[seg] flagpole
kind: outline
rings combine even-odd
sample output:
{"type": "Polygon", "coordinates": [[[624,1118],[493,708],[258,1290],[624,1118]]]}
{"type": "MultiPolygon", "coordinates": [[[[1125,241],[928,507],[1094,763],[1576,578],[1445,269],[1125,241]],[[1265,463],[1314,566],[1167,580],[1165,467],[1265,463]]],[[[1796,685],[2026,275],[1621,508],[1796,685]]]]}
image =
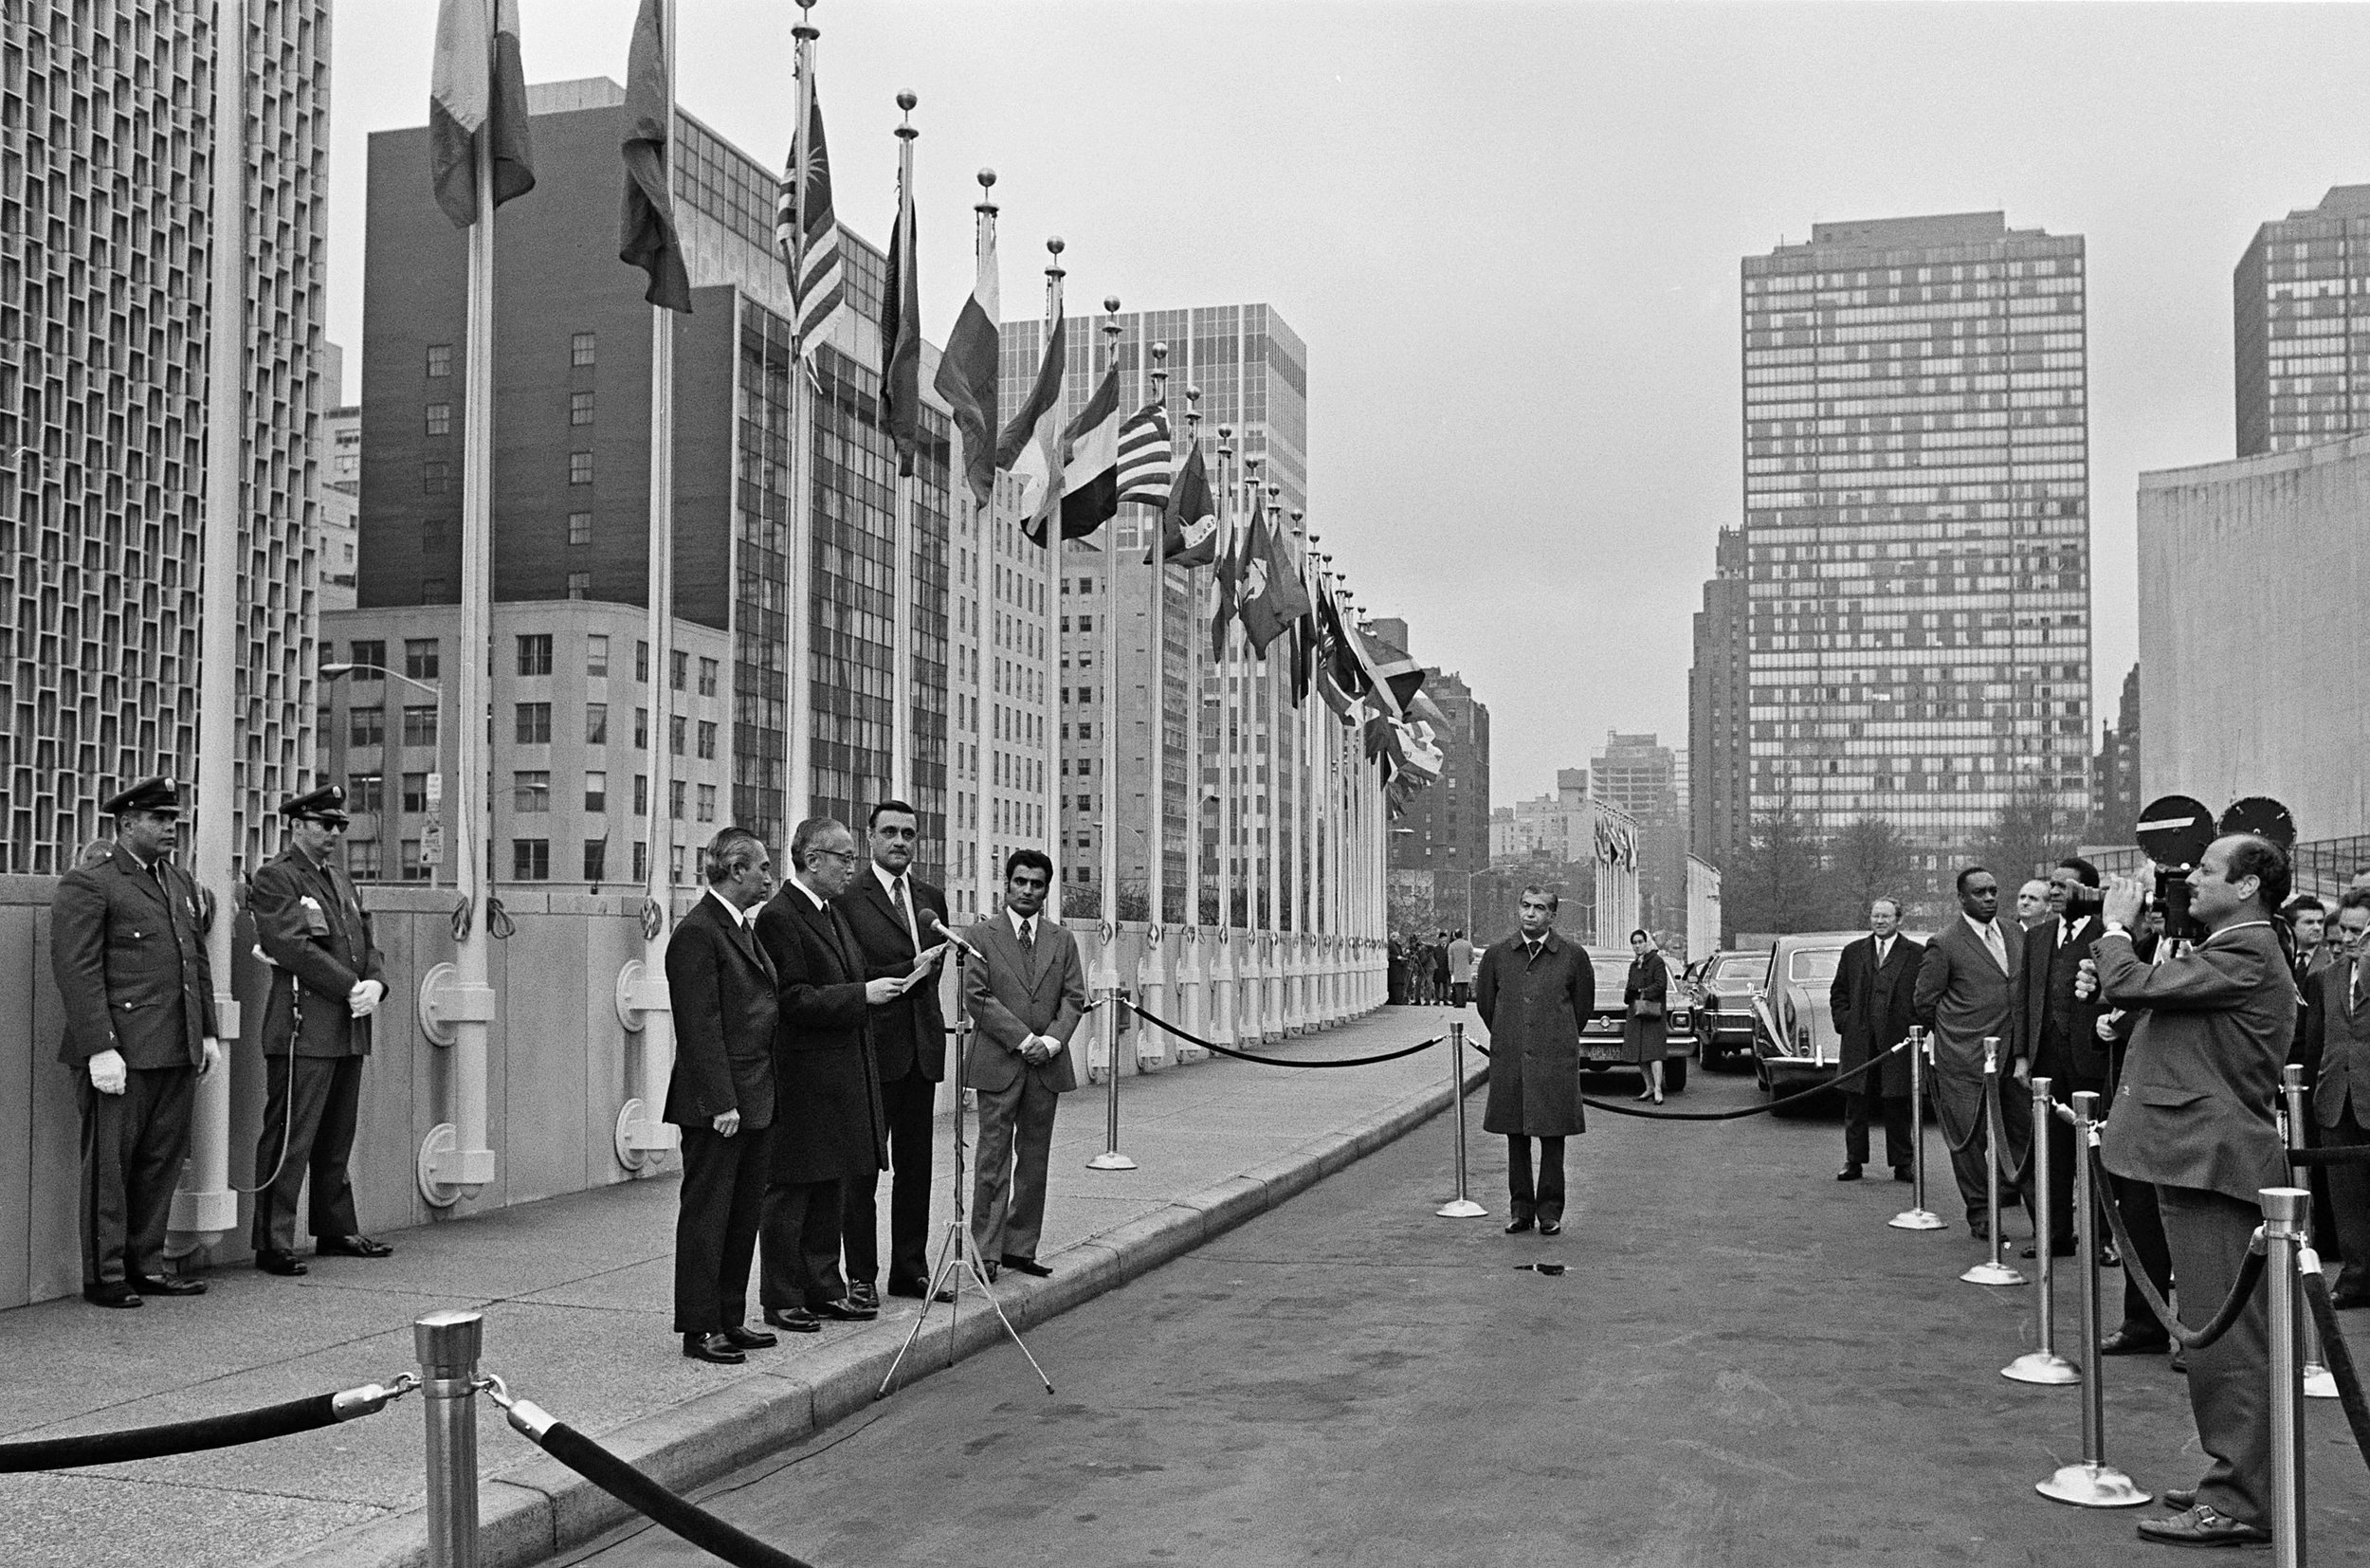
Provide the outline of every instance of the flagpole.
{"type": "MultiPolygon", "coordinates": [[[[1241,695],[1241,726],[1237,742],[1245,792],[1256,793],[1256,810],[1245,812],[1244,844],[1248,974],[1245,978],[1248,1034],[1252,1040],[1265,1040],[1271,1032],[1270,976],[1273,921],[1273,892],[1261,836],[1273,842],[1272,775],[1264,788],[1259,784],[1257,763],[1265,756],[1265,740],[1253,738],[1260,731],[1258,692],[1265,686],[1266,656],[1251,647],[1248,629],[1239,613],[1234,617],[1243,634],[1236,658],[1241,695]]],[[[1246,496],[1251,519],[1262,519],[1264,454],[1245,453],[1246,496]]]]}
{"type": "MultiPolygon", "coordinates": [[[[1102,700],[1100,705],[1101,746],[1100,779],[1087,799],[1101,798],[1101,811],[1092,813],[1099,850],[1101,922],[1092,989],[1108,1003],[1119,991],[1118,949],[1119,936],[1118,883],[1121,805],[1117,786],[1119,749],[1117,738],[1119,634],[1118,521],[1116,515],[1103,526],[1100,651],[1102,700]]],[[[1106,1004],[1099,1030],[1105,1072],[1116,1080],[1119,1070],[1119,1008],[1106,1004]]],[[[1116,366],[1122,329],[1118,319],[1121,301],[1115,294],[1103,300],[1106,373],[1116,366]]],[[[1118,1153],[1114,1127],[1114,1145],[1095,1169],[1134,1169],[1136,1162],[1118,1153]]]]}
{"type": "Polygon", "coordinates": [[[802,319],[805,302],[798,296],[806,247],[805,213],[814,99],[813,46],[820,34],[810,20],[815,0],[798,0],[801,17],[793,30],[794,70],[797,82],[792,168],[799,188],[791,257],[788,261],[793,307],[793,348],[787,401],[791,438],[792,536],[789,569],[789,630],[785,676],[785,710],[790,730],[784,795],[783,844],[775,848],[786,856],[791,830],[809,815],[811,801],[813,718],[811,692],[812,587],[814,540],[811,390],[802,319]]]}
{"type": "MultiPolygon", "coordinates": [[[[994,613],[991,598],[997,484],[991,454],[991,484],[988,501],[979,504],[975,494],[973,513],[975,521],[972,689],[973,698],[969,732],[992,747],[993,734],[985,716],[989,710],[990,687],[987,670],[992,654],[991,627],[994,613]]],[[[985,804],[985,792],[992,775],[977,742],[973,745],[971,834],[974,895],[971,915],[982,918],[993,905],[995,874],[989,832],[994,818],[985,804]]],[[[983,269],[994,253],[998,208],[991,195],[997,177],[994,169],[983,166],[975,175],[981,189],[980,200],[975,206],[975,269],[983,269]]],[[[993,428],[983,437],[992,445],[997,437],[993,428]]]]}
{"type": "MultiPolygon", "coordinates": [[[[1047,700],[1048,719],[1040,749],[1043,777],[1039,793],[1044,820],[1039,837],[1053,866],[1050,912],[1057,923],[1065,920],[1066,900],[1065,857],[1062,853],[1058,794],[1058,705],[1047,700]]],[[[1054,512],[1046,524],[1043,565],[1045,575],[1043,627],[1046,696],[1049,699],[1061,645],[1058,619],[1060,565],[1063,547],[1059,513],[1064,476],[1059,449],[1048,465],[1048,496],[1040,499],[1041,507],[1049,500],[1054,512]]],[[[1047,336],[1049,344],[1054,322],[1061,318],[1065,271],[1060,260],[1066,242],[1054,235],[1045,243],[1051,259],[1047,267],[1047,336]]],[[[1066,360],[1061,368],[1066,391],[1066,360]]]]}
{"type": "MultiPolygon", "coordinates": [[[[1167,1011],[1165,822],[1165,757],[1166,704],[1164,624],[1167,574],[1164,518],[1167,507],[1145,506],[1143,514],[1149,533],[1147,688],[1149,702],[1148,812],[1145,836],[1147,902],[1145,940],[1139,971],[1139,989],[1144,1003],[1157,1014],[1167,1011]]],[[[1150,345],[1150,401],[1166,418],[1167,344],[1157,341],[1150,345]]],[[[1170,443],[1170,487],[1173,494],[1179,458],[1172,428],[1170,443]]],[[[1137,1034],[1139,1056],[1165,1053],[1165,1046],[1148,1052],[1146,1032],[1137,1034]]]]}
{"type": "MultiPolygon", "coordinates": [[[[1279,1038],[1289,1034],[1289,968],[1285,938],[1286,920],[1282,849],[1285,817],[1281,805],[1286,794],[1282,771],[1283,702],[1279,678],[1281,661],[1269,656],[1279,643],[1273,640],[1260,655],[1260,685],[1268,717],[1260,739],[1267,782],[1259,793],[1266,821],[1265,883],[1267,897],[1266,976],[1263,982],[1263,1033],[1279,1038]]],[[[1267,485],[1270,538],[1274,538],[1281,486],[1271,479],[1267,485]]]]}
{"type": "MultiPolygon", "coordinates": [[[[894,586],[892,641],[892,753],[889,786],[892,798],[913,801],[913,757],[915,726],[913,675],[914,511],[919,476],[908,472],[901,460],[895,483],[891,582],[894,586]]],[[[896,102],[908,118],[894,130],[899,143],[899,210],[896,221],[902,228],[908,204],[913,199],[914,144],[920,131],[910,124],[910,113],[918,103],[918,96],[908,89],[898,93],[896,102]]],[[[903,264],[909,271],[919,266],[913,232],[902,235],[903,264]]],[[[884,381],[882,407],[885,415],[887,388],[884,381]]],[[[919,335],[919,322],[907,324],[919,335]]]]}
{"type": "MultiPolygon", "coordinates": [[[[1240,811],[1235,765],[1236,694],[1233,682],[1232,628],[1223,627],[1212,650],[1212,667],[1218,683],[1220,790],[1216,843],[1216,970],[1214,974],[1211,1037],[1223,1043],[1238,1045],[1240,1010],[1238,985],[1241,958],[1233,916],[1233,898],[1237,878],[1234,847],[1240,811]]],[[[1224,553],[1232,550],[1237,481],[1232,426],[1219,426],[1221,476],[1218,497],[1221,518],[1219,568],[1212,573],[1212,619],[1225,604],[1224,553]]]]}
{"type": "MultiPolygon", "coordinates": [[[[1288,783],[1293,842],[1284,862],[1290,932],[1286,953],[1285,1014],[1286,1033],[1307,1032],[1314,1025],[1307,994],[1306,915],[1304,903],[1307,878],[1304,868],[1308,817],[1303,802],[1307,781],[1308,735],[1305,698],[1299,685],[1300,660],[1303,633],[1295,621],[1287,647],[1288,665],[1282,684],[1291,699],[1291,750],[1288,783]]],[[[1305,582],[1304,513],[1296,508],[1292,513],[1292,558],[1304,602],[1308,602],[1305,582]]]]}
{"type": "MultiPolygon", "coordinates": [[[[1204,868],[1202,824],[1203,802],[1201,717],[1206,702],[1200,655],[1201,637],[1193,611],[1199,608],[1197,567],[1185,568],[1188,610],[1187,664],[1185,685],[1185,724],[1187,747],[1185,780],[1188,823],[1185,840],[1186,877],[1179,981],[1184,1027],[1191,1033],[1205,1035],[1209,1032],[1207,946],[1201,913],[1204,868]]],[[[1198,452],[1201,388],[1189,382],[1185,390],[1187,402],[1185,452],[1198,452]]]]}

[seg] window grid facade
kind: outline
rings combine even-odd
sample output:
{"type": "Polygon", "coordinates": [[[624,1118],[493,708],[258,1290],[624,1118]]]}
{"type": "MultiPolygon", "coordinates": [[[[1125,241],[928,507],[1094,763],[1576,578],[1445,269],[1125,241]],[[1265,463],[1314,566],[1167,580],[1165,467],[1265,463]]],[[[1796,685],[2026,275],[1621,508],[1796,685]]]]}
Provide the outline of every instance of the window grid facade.
{"type": "Polygon", "coordinates": [[[2319,206],[2262,226],[2233,274],[2236,448],[2240,457],[2320,444],[2370,428],[2370,185],[2331,188],[2319,206]]]}

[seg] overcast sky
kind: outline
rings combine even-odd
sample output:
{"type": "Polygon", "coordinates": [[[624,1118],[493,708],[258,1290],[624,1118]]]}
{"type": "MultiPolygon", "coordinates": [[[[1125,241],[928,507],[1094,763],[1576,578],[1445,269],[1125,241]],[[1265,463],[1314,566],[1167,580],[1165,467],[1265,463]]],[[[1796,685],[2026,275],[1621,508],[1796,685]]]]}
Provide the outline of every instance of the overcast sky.
{"type": "MultiPolygon", "coordinates": [[[[841,218],[880,242],[893,210],[895,93],[917,92],[924,332],[940,341],[969,286],[973,171],[997,169],[1006,301],[1040,298],[1044,236],[1064,236],[1073,301],[1118,294],[1130,309],[1259,301],[1273,304],[1309,344],[1309,512],[1370,612],[1406,616],[1419,657],[1460,671],[1492,710],[1494,802],[1542,793],[1617,727],[1684,745],[1691,623],[1719,527],[1741,520],[1739,262],[1827,220],[2003,209],[2011,226],[2088,237],[2096,701],[2106,718],[2136,651],[2134,497],[2137,473],[2232,456],[2231,270],[2258,225],[2370,175],[2370,7],[1885,5],[886,4],[827,0],[812,14],[841,218]]],[[[434,7],[428,0],[340,0],[334,39],[330,326],[358,388],[366,136],[425,121],[434,7]]],[[[791,137],[793,4],[680,0],[678,93],[683,107],[775,167],[791,137]]],[[[624,75],[632,0],[520,0],[528,80],[624,75]]]]}

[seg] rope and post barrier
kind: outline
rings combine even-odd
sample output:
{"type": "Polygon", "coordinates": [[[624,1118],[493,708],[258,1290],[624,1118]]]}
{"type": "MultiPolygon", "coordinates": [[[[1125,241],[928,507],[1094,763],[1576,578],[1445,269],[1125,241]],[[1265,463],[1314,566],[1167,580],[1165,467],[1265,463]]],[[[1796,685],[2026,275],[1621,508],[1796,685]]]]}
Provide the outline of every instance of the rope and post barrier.
{"type": "Polygon", "coordinates": [[[1925,1028],[1913,1025],[1907,1033],[1910,1067],[1911,1137],[1913,1152],[1912,1207],[1893,1216],[1887,1223],[1891,1228],[1921,1231],[1945,1230],[1947,1223],[1927,1208],[1925,1192],[1924,1073],[1932,1047],[1925,1028]]]}
{"type": "Polygon", "coordinates": [[[2014,1286],[2027,1283],[2023,1274],[2003,1259],[2004,1237],[2000,1215],[2001,1156],[2000,1143],[1999,1036],[1984,1036],[1983,1041],[1983,1110],[1986,1149],[1987,1216],[1990,1258],[1968,1268],[1959,1277],[1962,1282],[1996,1286],[2014,1286]]]}
{"type": "Polygon", "coordinates": [[[0,1444],[0,1473],[27,1473],[153,1459],[272,1440],[316,1431],[376,1413],[418,1387],[417,1380],[405,1374],[391,1384],[374,1383],[240,1412],[155,1426],[0,1444]]]}
{"type": "MultiPolygon", "coordinates": [[[[2080,1382],[2082,1374],[2054,1351],[2053,1221],[2049,1194],[2053,1172],[2048,1125],[2057,1112],[2051,1077],[2034,1076],[2030,1079],[2033,1121],[2031,1164],[2034,1194],[2035,1303],[2038,1321],[2037,1348],[2015,1358],[2000,1374],[2007,1379],[2036,1385],[2060,1386],[2080,1382]]],[[[1997,1219],[1996,1208],[1993,1220],[1996,1236],[1997,1219]]],[[[2087,1223],[2081,1229],[2086,1232],[2094,1227],[2087,1223]]]]}
{"type": "MultiPolygon", "coordinates": [[[[2291,1185],[2309,1189],[2309,1168],[2294,1160],[2294,1155],[2305,1147],[2308,1124],[2305,1103],[2304,1067],[2291,1063],[2281,1067],[2281,1126],[2289,1159],[2291,1185]]],[[[2303,1320],[2303,1395],[2306,1398],[2337,1398],[2337,1384],[2323,1362],[2319,1335],[2308,1313],[2303,1320]]],[[[2312,1260],[2313,1272],[2318,1272],[2318,1259],[2312,1255],[2309,1205],[2306,1216],[2306,1237],[2303,1255],[2312,1260]]]]}
{"type": "Polygon", "coordinates": [[[1460,1019],[1449,1024],[1449,1055],[1450,1108],[1454,1129],[1453,1139],[1456,1196],[1434,1212],[1438,1217],[1466,1218],[1486,1216],[1487,1210],[1468,1196],[1466,1095],[1464,1054],[1466,1044],[1464,1024],[1460,1019]]]}
{"type": "Polygon", "coordinates": [[[1087,1169],[1099,1171],[1134,1171],[1139,1163],[1120,1150],[1120,1079],[1119,1044],[1122,1015],[1119,1010],[1130,1005],[1124,993],[1114,990],[1104,998],[1114,1009],[1110,1036],[1109,1059],[1106,1064],[1107,1107],[1106,1149],[1085,1161],[1087,1169]]]}
{"type": "MultiPolygon", "coordinates": [[[[2266,1232],[2259,1227],[2230,1293],[2210,1321],[2200,1329],[2188,1329],[2136,1262],[2138,1257],[2117,1204],[2109,1200],[2102,1205],[2118,1249],[2125,1259],[2126,1278],[2137,1289],[2174,1344],[2184,1350],[2205,1349],[2219,1340],[2234,1322],[2265,1274],[2266,1232]]],[[[2094,1192],[2106,1190],[2106,1175],[2094,1138],[2088,1149],[2087,1161],[2092,1168],[2094,1192]]]]}
{"type": "MultiPolygon", "coordinates": [[[[2099,1240],[2095,1224],[2085,1223],[2078,1232],[2078,1274],[2082,1327],[2082,1459],[2063,1467],[2034,1487],[2043,1497],[2084,1507],[2130,1507],[2150,1502],[2151,1494],[2139,1488],[2126,1474],[2107,1464],[2105,1451],[2104,1392],[2099,1346],[2103,1335],[2099,1240]]],[[[2097,1191],[2097,1164],[2089,1156],[2101,1134],[2096,1117],[2099,1094],[2082,1090],[2071,1095],[2076,1144],[2075,1203],[2078,1213],[2094,1215],[2105,1195],[2097,1191]]]]}
{"type": "Polygon", "coordinates": [[[429,1568],[478,1568],[479,1508],[475,1395],[483,1385],[478,1366],[483,1330],[481,1313],[442,1310],[414,1321],[415,1352],[420,1363],[426,1433],[425,1462],[429,1568]]]}
{"type": "Polygon", "coordinates": [[[2310,1197],[2307,1189],[2290,1187],[2261,1190],[2269,1293],[2270,1393],[2271,1453],[2271,1525],[2273,1560],[2277,1568],[2301,1568],[2306,1559],[2304,1512],[2305,1458],[2302,1443],[2302,1355],[2298,1269],[2310,1197]]]}
{"type": "Polygon", "coordinates": [[[2310,1315],[2319,1332],[2331,1376],[2337,1384],[2342,1409],[2364,1465],[2370,1465],[2370,1394],[2366,1394],[2351,1351],[2340,1325],[2325,1278],[2315,1268],[2300,1269],[2300,1278],[2310,1315]]]}
{"type": "Polygon", "coordinates": [[[1444,1033],[1398,1049],[1354,1058],[1321,1060],[1292,1060],[1242,1051],[1200,1037],[1148,1012],[1139,1006],[1132,1009],[1138,1018],[1185,1043],[1228,1057],[1265,1066],[1309,1068],[1351,1067],[1376,1065],[1412,1055],[1446,1042],[1450,1036],[1444,1033]]]}

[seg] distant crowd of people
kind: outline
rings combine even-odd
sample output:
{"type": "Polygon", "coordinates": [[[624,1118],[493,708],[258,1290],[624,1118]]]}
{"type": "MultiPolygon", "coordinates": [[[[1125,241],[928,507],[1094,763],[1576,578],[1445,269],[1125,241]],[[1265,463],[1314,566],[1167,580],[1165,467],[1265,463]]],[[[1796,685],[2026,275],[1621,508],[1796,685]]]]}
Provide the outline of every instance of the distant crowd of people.
{"type": "Polygon", "coordinates": [[[1387,994],[1390,1005],[1443,1005],[1463,1008],[1469,1004],[1478,954],[1464,930],[1441,928],[1428,935],[1416,931],[1389,938],[1387,966],[1387,994]]]}

